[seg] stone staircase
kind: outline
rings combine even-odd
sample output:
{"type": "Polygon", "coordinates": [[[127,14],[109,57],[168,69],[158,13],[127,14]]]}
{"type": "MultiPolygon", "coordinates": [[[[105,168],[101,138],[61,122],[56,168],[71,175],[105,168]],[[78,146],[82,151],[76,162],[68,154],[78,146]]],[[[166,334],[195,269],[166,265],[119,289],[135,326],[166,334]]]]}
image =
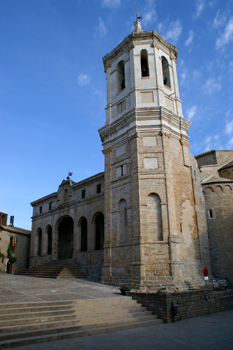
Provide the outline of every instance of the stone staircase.
{"type": "Polygon", "coordinates": [[[79,337],[83,336],[132,328],[148,326],[153,324],[162,323],[162,320],[158,320],[157,317],[152,314],[130,297],[117,297],[113,298],[80,300],[74,301],[32,302],[22,303],[0,304],[0,349],[58,340],[75,337],[79,337]]]}
{"type": "Polygon", "coordinates": [[[19,275],[25,275],[33,277],[50,278],[65,278],[69,279],[78,278],[86,278],[87,276],[81,268],[76,265],[73,260],[69,259],[67,260],[52,260],[41,265],[31,268],[26,269],[17,273],[19,275]]]}

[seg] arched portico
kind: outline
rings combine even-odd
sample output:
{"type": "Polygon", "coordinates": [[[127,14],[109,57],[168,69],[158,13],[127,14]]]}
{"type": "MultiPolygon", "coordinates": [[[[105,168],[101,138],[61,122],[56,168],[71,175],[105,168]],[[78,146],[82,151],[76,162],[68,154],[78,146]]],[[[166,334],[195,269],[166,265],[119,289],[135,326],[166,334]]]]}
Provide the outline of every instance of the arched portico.
{"type": "Polygon", "coordinates": [[[104,245],[104,216],[101,212],[97,212],[93,217],[92,221],[95,223],[95,250],[98,250],[103,249],[104,245]]]}
{"type": "Polygon", "coordinates": [[[52,253],[52,229],[51,225],[49,225],[46,227],[47,239],[47,255],[51,255],[52,253]]]}
{"type": "Polygon", "coordinates": [[[72,258],[73,256],[74,235],[74,224],[73,220],[70,216],[66,216],[58,220],[56,227],[57,227],[58,241],[58,259],[63,259],[72,258]]]}

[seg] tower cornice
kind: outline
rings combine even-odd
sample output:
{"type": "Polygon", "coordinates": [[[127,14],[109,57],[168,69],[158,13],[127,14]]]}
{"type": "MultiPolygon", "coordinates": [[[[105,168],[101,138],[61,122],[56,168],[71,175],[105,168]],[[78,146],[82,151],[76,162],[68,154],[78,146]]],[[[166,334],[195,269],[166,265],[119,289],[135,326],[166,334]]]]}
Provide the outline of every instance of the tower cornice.
{"type": "Polygon", "coordinates": [[[133,32],[129,35],[114,49],[103,57],[103,62],[105,70],[109,67],[111,66],[111,61],[120,54],[125,51],[129,51],[134,48],[138,44],[143,41],[143,42],[147,41],[154,47],[158,49],[160,48],[164,49],[169,52],[171,58],[175,60],[176,62],[178,51],[178,49],[173,45],[169,43],[164,39],[162,37],[160,34],[153,30],[154,31],[149,31],[133,32]]]}

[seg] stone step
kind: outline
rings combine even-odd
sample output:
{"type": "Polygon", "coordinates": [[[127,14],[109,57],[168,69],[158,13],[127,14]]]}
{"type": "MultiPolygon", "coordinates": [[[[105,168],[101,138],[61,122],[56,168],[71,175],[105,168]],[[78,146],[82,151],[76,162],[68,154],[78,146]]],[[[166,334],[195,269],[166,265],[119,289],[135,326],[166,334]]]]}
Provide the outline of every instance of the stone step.
{"type": "MultiPolygon", "coordinates": [[[[19,311],[15,314],[15,310],[11,313],[5,313],[5,314],[1,312],[0,324],[0,328],[5,321],[10,320],[14,322],[19,319],[21,320],[31,318],[31,319],[36,318],[43,318],[44,320],[44,317],[48,318],[50,317],[63,315],[66,316],[72,315],[74,317],[82,317],[82,314],[88,315],[92,310],[94,313],[107,312],[111,312],[114,314],[118,314],[115,310],[119,311],[119,306],[112,306],[110,310],[109,311],[109,307],[89,308],[82,308],[84,309],[76,308],[63,309],[57,310],[36,311],[25,312],[19,311]],[[31,316],[33,315],[34,317],[31,316]]],[[[138,310],[138,309],[142,310],[142,309],[139,304],[136,304],[140,306],[137,306],[121,305],[121,308],[122,312],[130,308],[130,310],[138,310]]]]}
{"type": "Polygon", "coordinates": [[[36,343],[100,333],[148,325],[163,322],[151,313],[130,297],[116,297],[114,298],[96,299],[72,301],[36,302],[22,303],[0,304],[0,349],[31,344],[36,343]]]}
{"type": "Polygon", "coordinates": [[[84,271],[77,266],[73,261],[74,260],[52,260],[52,261],[44,263],[44,264],[21,271],[16,274],[21,275],[27,275],[31,277],[56,278],[67,278],[68,275],[70,279],[71,278],[86,278],[87,276],[84,271]]]}
{"type": "MultiPolygon", "coordinates": [[[[15,315],[23,313],[27,313],[32,312],[32,313],[41,312],[46,312],[46,311],[50,312],[57,311],[61,311],[61,312],[65,310],[77,311],[82,312],[82,310],[88,312],[89,308],[87,307],[89,306],[81,308],[80,306],[72,306],[74,305],[69,306],[63,305],[59,305],[61,306],[50,306],[52,307],[46,306],[41,307],[25,308],[20,308],[10,309],[12,308],[5,309],[1,309],[1,315],[8,315],[13,314],[15,315]]],[[[130,305],[121,303],[121,309],[125,309],[130,307],[136,309],[134,308],[140,307],[140,304],[135,304],[130,305]]],[[[91,310],[95,310],[104,311],[109,309],[109,306],[102,306],[98,307],[98,305],[96,308],[92,307],[91,310]]],[[[116,310],[119,311],[119,306],[117,305],[111,305],[111,309],[112,311],[116,310]]]]}
{"type": "Polygon", "coordinates": [[[128,317],[123,319],[101,320],[96,319],[96,322],[91,322],[81,323],[81,324],[76,321],[76,325],[55,327],[51,328],[45,327],[41,329],[16,332],[0,334],[0,343],[5,340],[15,339],[22,338],[40,336],[59,333],[64,332],[68,332],[89,329],[87,328],[93,327],[97,328],[98,327],[107,327],[113,325],[132,323],[137,322],[141,322],[155,320],[155,316],[149,315],[139,316],[135,315],[135,316],[128,317]]]}
{"type": "MultiPolygon", "coordinates": [[[[0,326],[0,334],[5,333],[17,332],[25,330],[31,330],[44,328],[46,325],[46,328],[66,326],[77,324],[77,317],[79,319],[76,314],[76,319],[72,318],[69,320],[61,319],[63,320],[56,320],[52,322],[50,322],[32,323],[28,324],[29,323],[31,319],[27,319],[27,323],[26,321],[23,325],[22,322],[17,322],[19,323],[18,325],[14,325],[14,323],[10,321],[8,326],[5,322],[1,328],[0,326]]],[[[111,313],[113,315],[121,315],[121,320],[122,318],[123,313],[125,317],[130,317],[127,315],[132,314],[145,315],[147,316],[152,314],[149,310],[148,312],[146,308],[140,308],[137,313],[135,309],[121,310],[112,310],[111,313]]],[[[111,311],[105,312],[103,311],[98,313],[99,316],[103,316],[110,312],[111,311]]],[[[87,316],[91,317],[96,316],[96,313],[92,312],[85,316],[87,316]]]]}
{"type": "Polygon", "coordinates": [[[81,307],[82,305],[86,307],[94,304],[95,305],[99,304],[103,305],[104,303],[108,304],[119,303],[133,303],[137,304],[136,300],[134,300],[130,297],[120,296],[119,297],[111,298],[90,299],[80,300],[72,300],[50,301],[29,302],[13,303],[6,303],[0,304],[0,309],[10,308],[29,307],[53,306],[66,305],[77,305],[81,307]]]}
{"type": "Polygon", "coordinates": [[[19,346],[30,345],[30,344],[46,342],[64,339],[78,337],[91,335],[122,330],[128,329],[132,328],[143,327],[160,323],[163,321],[156,319],[153,320],[149,320],[137,322],[126,323],[122,324],[123,323],[113,325],[105,326],[99,324],[94,327],[88,327],[85,329],[75,331],[63,332],[52,334],[40,336],[30,337],[26,338],[5,340],[0,342],[0,349],[4,349],[19,346]]]}

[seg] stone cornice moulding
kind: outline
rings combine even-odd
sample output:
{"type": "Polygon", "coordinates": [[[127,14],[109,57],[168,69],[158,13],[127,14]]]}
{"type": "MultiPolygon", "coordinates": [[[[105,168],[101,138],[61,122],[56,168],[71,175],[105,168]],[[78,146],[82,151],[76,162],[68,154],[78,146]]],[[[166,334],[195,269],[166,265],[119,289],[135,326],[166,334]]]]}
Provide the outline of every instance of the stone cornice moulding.
{"type": "Polygon", "coordinates": [[[180,140],[180,144],[188,147],[189,149],[190,143],[188,141],[183,138],[183,136],[181,136],[180,140]]]}
{"type": "Polygon", "coordinates": [[[53,192],[53,193],[39,199],[30,203],[32,207],[33,206],[34,207],[35,205],[42,204],[42,203],[47,201],[49,199],[56,198],[57,194],[57,192],[53,192]]]}
{"type": "Polygon", "coordinates": [[[104,155],[110,152],[112,152],[113,147],[111,144],[111,146],[103,150],[102,151],[102,152],[104,155]]]}

